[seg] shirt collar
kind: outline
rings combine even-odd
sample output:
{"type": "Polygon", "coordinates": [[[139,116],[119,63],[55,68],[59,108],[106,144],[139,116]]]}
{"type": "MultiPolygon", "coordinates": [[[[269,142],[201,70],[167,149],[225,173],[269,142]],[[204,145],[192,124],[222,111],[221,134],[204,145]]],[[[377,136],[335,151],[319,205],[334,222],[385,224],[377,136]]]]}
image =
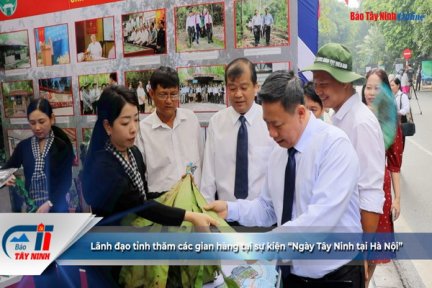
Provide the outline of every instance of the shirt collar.
{"type": "MultiPolygon", "coordinates": [[[[258,115],[259,117],[260,106],[254,102],[249,110],[243,115],[246,119],[246,123],[248,123],[250,127],[251,125],[252,127],[253,123],[257,117],[258,115]]],[[[233,125],[235,125],[241,115],[241,114],[234,110],[232,106],[228,108],[230,109],[230,114],[233,125]]]]}
{"type": "Polygon", "coordinates": [[[174,121],[173,128],[170,127],[161,120],[160,119],[157,114],[155,110],[149,117],[152,117],[151,121],[152,127],[152,129],[156,129],[160,127],[170,129],[175,129],[181,122],[186,120],[187,118],[187,116],[182,109],[178,108],[176,110],[176,115],[174,121]]]}
{"type": "Polygon", "coordinates": [[[340,122],[351,109],[354,105],[361,101],[359,96],[358,93],[354,93],[351,97],[349,97],[336,113],[333,115],[332,119],[336,119],[340,122]]]}

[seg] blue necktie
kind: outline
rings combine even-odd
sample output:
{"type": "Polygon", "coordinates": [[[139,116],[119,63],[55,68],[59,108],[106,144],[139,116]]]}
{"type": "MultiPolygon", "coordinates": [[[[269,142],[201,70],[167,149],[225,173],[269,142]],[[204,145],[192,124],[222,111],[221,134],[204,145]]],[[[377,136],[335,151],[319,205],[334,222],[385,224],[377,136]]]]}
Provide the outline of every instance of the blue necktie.
{"type": "Polygon", "coordinates": [[[234,194],[237,199],[246,199],[248,195],[248,136],[246,122],[246,118],[242,115],[238,118],[241,123],[238,133],[237,138],[236,161],[235,185],[234,190],[234,194]]]}
{"type": "MultiPolygon", "coordinates": [[[[292,216],[293,201],[294,199],[296,166],[295,155],[297,151],[294,147],[288,149],[288,161],[286,166],[285,175],[284,192],[283,207],[282,218],[281,225],[291,220],[292,216]]],[[[290,266],[280,266],[282,273],[282,277],[285,278],[290,275],[290,266]]]]}

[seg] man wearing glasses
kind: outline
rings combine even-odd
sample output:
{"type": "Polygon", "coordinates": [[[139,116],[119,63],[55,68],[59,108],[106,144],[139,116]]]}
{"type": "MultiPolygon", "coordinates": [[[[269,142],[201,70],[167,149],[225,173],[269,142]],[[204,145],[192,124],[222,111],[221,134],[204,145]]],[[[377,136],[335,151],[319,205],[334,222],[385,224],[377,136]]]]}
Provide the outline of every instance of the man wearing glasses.
{"type": "Polygon", "coordinates": [[[136,144],[142,153],[147,167],[146,176],[150,193],[150,197],[157,197],[160,193],[168,191],[185,173],[187,165],[191,162],[197,167],[194,174],[195,183],[199,185],[201,177],[201,173],[203,145],[200,135],[200,127],[198,119],[192,111],[187,109],[179,108],[179,78],[177,72],[173,68],[161,66],[153,72],[150,78],[150,84],[151,88],[149,94],[157,110],[141,121],[139,137],[137,137],[136,144]]]}

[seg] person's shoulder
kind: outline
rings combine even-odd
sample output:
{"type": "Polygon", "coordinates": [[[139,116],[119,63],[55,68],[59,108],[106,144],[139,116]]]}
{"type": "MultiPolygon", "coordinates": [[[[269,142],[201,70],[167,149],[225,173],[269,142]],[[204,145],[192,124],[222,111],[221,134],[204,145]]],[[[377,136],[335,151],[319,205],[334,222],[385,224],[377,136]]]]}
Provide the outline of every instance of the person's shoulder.
{"type": "Polygon", "coordinates": [[[224,119],[229,116],[232,112],[233,108],[231,107],[227,107],[217,112],[210,118],[210,122],[215,123],[213,122],[218,122],[222,119],[224,119]]]}

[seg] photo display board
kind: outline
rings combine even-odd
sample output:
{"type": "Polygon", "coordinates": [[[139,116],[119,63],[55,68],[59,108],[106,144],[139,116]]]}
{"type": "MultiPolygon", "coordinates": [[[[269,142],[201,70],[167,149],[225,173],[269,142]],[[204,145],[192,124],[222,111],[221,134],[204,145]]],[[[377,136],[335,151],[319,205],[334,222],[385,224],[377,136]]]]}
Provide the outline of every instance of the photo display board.
{"type": "Polygon", "coordinates": [[[172,67],[178,71],[180,79],[180,97],[179,106],[194,111],[199,119],[204,131],[211,116],[218,111],[229,106],[224,79],[224,69],[231,60],[241,57],[249,58],[255,65],[260,85],[271,71],[297,69],[297,1],[283,0],[262,1],[258,0],[192,1],[174,1],[125,0],[121,1],[93,1],[88,7],[55,11],[51,13],[18,18],[0,22],[0,78],[1,116],[4,148],[0,159],[8,158],[15,144],[16,135],[28,135],[19,131],[29,129],[25,107],[32,98],[45,97],[53,106],[57,126],[63,128],[73,140],[76,153],[80,156],[81,144],[88,145],[89,134],[96,120],[96,104],[101,91],[109,84],[109,74],[116,72],[118,83],[136,91],[140,99],[140,118],[145,118],[156,109],[148,94],[149,85],[148,81],[153,70],[163,65],[172,67]]]}

